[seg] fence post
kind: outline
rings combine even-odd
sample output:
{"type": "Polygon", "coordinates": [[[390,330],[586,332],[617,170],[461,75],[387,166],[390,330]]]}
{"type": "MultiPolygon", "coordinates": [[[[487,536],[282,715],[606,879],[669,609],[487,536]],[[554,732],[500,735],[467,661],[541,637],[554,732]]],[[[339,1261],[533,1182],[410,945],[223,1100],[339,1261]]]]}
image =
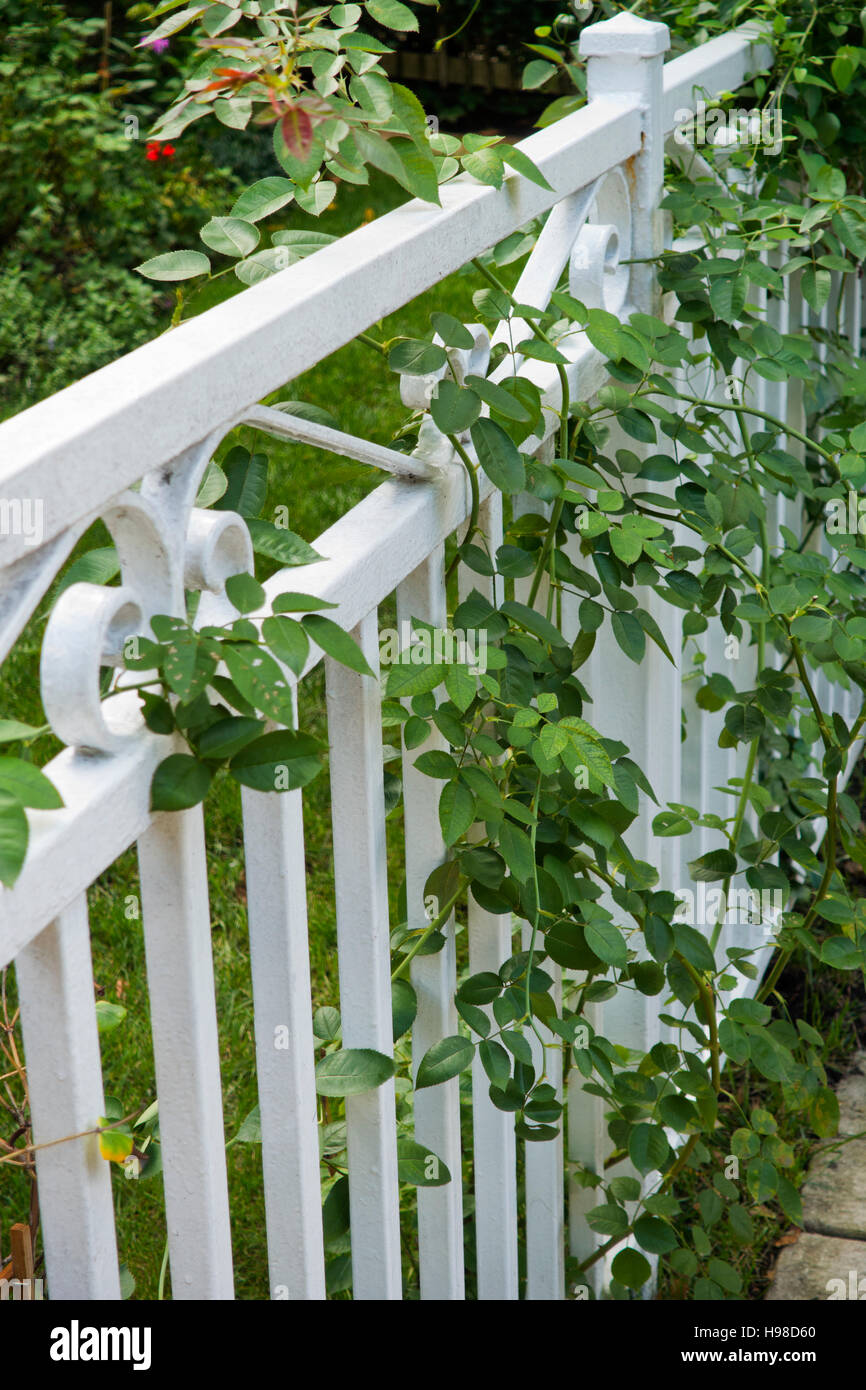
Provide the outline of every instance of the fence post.
{"type": "MultiPolygon", "coordinates": [[[[598,98],[638,98],[643,114],[643,142],[641,151],[625,164],[632,201],[632,257],[638,259],[657,256],[663,247],[663,217],[659,205],[662,196],[664,175],[664,146],[663,77],[664,55],[670,46],[669,29],[664,23],[648,21],[623,12],[613,18],[584,28],[580,40],[580,56],[587,59],[588,101],[598,98]]],[[[632,265],[630,301],[636,309],[646,313],[657,313],[660,298],[653,264],[632,265]]]]}
{"type": "MultiPolygon", "coordinates": [[[[663,67],[670,36],[666,25],[623,14],[584,29],[579,51],[587,60],[588,100],[638,102],[642,112],[642,148],[623,165],[631,201],[632,257],[639,261],[658,256],[664,247],[664,227],[659,205],[663,193],[664,157],[663,67]]],[[[648,650],[640,681],[634,680],[634,667],[609,638],[598,644],[591,660],[594,686],[606,692],[602,732],[613,732],[629,745],[631,756],[644,768],[660,804],[679,800],[681,673],[653,646],[648,650]]],[[[657,1001],[623,991],[615,999],[593,1010],[592,1026],[623,1044],[645,1052],[658,1040],[657,1001]]],[[[570,1076],[568,1117],[569,1157],[598,1173],[610,1147],[600,1103],[584,1091],[579,1073],[570,1076]]],[[[651,834],[651,814],[645,812],[626,837],[634,854],[657,865],[663,881],[679,883],[679,847],[673,840],[659,841],[651,834]]],[[[585,1211],[598,1204],[598,1193],[571,1181],[569,1197],[570,1250],[574,1257],[584,1260],[599,1244],[585,1224],[585,1211]]],[[[661,316],[661,301],[654,264],[632,264],[626,308],[661,316]]],[[[673,654],[680,648],[680,627],[676,611],[645,590],[641,604],[655,618],[673,654]]],[[[591,1284],[597,1295],[605,1278],[600,1262],[589,1270],[591,1284]]],[[[634,441],[623,436],[621,446],[634,449],[634,441]]]]}

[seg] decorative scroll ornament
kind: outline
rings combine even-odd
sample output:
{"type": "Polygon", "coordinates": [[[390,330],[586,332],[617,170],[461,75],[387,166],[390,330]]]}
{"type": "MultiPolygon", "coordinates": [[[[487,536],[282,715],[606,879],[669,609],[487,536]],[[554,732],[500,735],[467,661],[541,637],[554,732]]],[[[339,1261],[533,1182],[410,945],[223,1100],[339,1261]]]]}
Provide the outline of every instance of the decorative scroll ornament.
{"type": "Polygon", "coordinates": [[[100,699],[100,678],[104,667],[123,668],[123,643],[134,634],[149,635],[151,619],[158,614],[184,616],[186,588],[221,594],[228,576],[253,568],[252,546],[246,524],[238,514],[226,511],[217,513],[195,508],[194,501],[207,464],[229,425],[143,480],[139,491],[125,490],[101,515],[118,551],[122,579],[119,588],[79,582],[66,589],[56,602],[47,625],[41,656],[41,686],[44,709],[54,732],[66,745],[102,753],[118,751],[127,738],[139,731],[144,721],[130,698],[100,699]]]}

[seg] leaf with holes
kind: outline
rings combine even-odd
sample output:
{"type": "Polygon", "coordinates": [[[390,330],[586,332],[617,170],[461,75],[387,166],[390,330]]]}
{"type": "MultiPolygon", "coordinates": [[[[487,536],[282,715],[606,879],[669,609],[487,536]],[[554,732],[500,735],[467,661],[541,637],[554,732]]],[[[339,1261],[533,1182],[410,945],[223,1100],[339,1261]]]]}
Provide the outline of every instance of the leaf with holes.
{"type": "Polygon", "coordinates": [[[222,654],[230,675],[241,694],[257,709],[276,722],[291,725],[294,721],[294,703],[285,677],[281,668],[271,656],[254,645],[247,643],[226,643],[223,647],[222,654]]]}

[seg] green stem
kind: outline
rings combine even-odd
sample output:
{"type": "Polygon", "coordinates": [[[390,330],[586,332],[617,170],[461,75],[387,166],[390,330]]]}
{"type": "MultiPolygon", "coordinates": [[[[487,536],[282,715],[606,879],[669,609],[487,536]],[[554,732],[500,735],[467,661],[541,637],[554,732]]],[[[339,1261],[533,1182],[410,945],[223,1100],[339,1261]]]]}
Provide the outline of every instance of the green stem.
{"type": "Polygon", "coordinates": [[[392,983],[396,980],[403,978],[412,961],[433,933],[437,930],[447,921],[452,909],[465,888],[465,881],[461,879],[458,888],[445,905],[418,938],[399,966],[392,972],[391,979],[392,983]]]}
{"type": "MultiPolygon", "coordinates": [[[[821,882],[817,890],[803,924],[803,930],[809,930],[814,922],[821,902],[828,892],[835,868],[837,801],[837,779],[835,775],[830,781],[828,792],[827,821],[827,833],[824,846],[825,866],[821,882]]],[[[759,1002],[763,1002],[773,991],[785,967],[793,952],[794,947],[789,947],[779,953],[772,970],[756,996],[759,1002]]]]}
{"type": "Polygon", "coordinates": [[[539,924],[539,898],[536,856],[536,843],[538,819],[538,805],[543,775],[539,769],[532,806],[534,818],[530,831],[530,838],[533,872],[533,915],[532,930],[526,967],[525,1010],[526,1015],[531,1018],[530,989],[531,972],[539,924]]]}
{"type": "MultiPolygon", "coordinates": [[[[462,545],[468,544],[477,532],[480,508],[480,496],[477,473],[477,468],[455,435],[449,433],[448,438],[463,463],[469,478],[471,493],[471,507],[467,530],[462,545]]],[[[445,576],[446,584],[449,580],[459,561],[459,548],[447,568],[445,576]]]]}

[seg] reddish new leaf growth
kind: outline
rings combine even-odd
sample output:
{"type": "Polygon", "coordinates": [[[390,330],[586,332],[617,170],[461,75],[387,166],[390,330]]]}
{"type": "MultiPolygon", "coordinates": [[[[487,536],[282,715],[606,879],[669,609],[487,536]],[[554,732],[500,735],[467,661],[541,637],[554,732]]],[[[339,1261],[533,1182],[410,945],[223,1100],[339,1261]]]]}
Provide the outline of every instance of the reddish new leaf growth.
{"type": "Polygon", "coordinates": [[[293,105],[281,115],[281,134],[287,150],[295,158],[302,160],[309,154],[313,140],[313,125],[309,114],[299,105],[293,105]]]}

